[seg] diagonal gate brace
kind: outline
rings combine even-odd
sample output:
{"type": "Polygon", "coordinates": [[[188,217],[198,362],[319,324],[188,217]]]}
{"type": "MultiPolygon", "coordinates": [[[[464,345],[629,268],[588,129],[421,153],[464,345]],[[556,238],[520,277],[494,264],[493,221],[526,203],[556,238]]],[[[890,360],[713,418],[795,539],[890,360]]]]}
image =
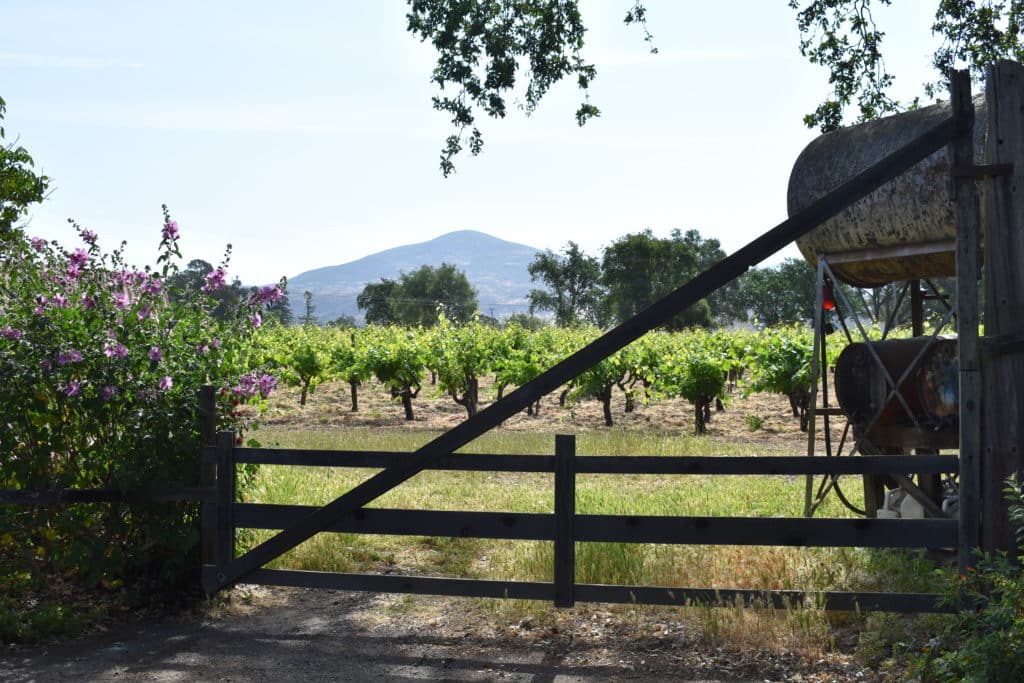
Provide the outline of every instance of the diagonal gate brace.
{"type": "Polygon", "coordinates": [[[303,542],[427,468],[436,464],[441,456],[449,454],[486,432],[603,359],[611,355],[734,279],[845,208],[939,149],[957,135],[971,130],[972,121],[949,118],[732,254],[642,311],[471,418],[438,437],[414,452],[417,457],[385,469],[350,490],[204,578],[204,589],[211,593],[232,583],[303,542]]]}

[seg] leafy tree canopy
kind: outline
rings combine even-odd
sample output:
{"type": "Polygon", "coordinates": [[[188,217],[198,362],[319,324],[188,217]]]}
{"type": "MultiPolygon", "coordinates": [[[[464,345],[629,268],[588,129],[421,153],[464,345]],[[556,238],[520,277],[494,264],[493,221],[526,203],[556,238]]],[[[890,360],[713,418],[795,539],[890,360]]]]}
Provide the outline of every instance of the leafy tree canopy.
{"type": "Polygon", "coordinates": [[[41,202],[45,197],[50,179],[44,175],[37,175],[32,171],[33,159],[23,147],[13,144],[3,144],[5,133],[2,123],[6,109],[5,101],[0,97],[0,242],[4,241],[17,220],[25,214],[30,204],[41,202]]]}
{"type": "Polygon", "coordinates": [[[478,307],[477,294],[464,273],[451,264],[443,263],[438,268],[425,265],[411,272],[402,273],[397,281],[384,278],[379,282],[367,284],[357,298],[357,307],[364,311],[367,324],[397,324],[429,327],[436,323],[439,309],[452,321],[465,322],[471,319],[478,307]]]}
{"type": "Polygon", "coordinates": [[[603,292],[600,285],[601,277],[601,265],[597,259],[583,253],[575,242],[569,241],[559,255],[550,250],[538,253],[528,267],[532,282],[541,281],[546,288],[531,290],[528,295],[531,314],[535,311],[549,311],[554,313],[556,325],[563,327],[584,323],[596,323],[598,315],[598,309],[603,292]]]}
{"type": "MultiPolygon", "coordinates": [[[[602,282],[608,292],[604,302],[604,311],[608,322],[621,323],[685,283],[699,273],[725,256],[717,240],[704,240],[696,230],[686,231],[673,230],[669,238],[655,238],[649,229],[622,237],[606,248],[602,261],[602,282]]],[[[713,312],[708,302],[702,300],[679,315],[667,326],[671,329],[696,326],[710,327],[713,322],[713,312]]]]}
{"type": "MultiPolygon", "coordinates": [[[[407,30],[435,48],[438,58],[431,79],[443,93],[433,98],[433,108],[450,115],[454,132],[446,139],[439,165],[446,178],[454,169],[453,159],[467,143],[472,155],[481,152],[484,140],[475,120],[479,112],[495,118],[504,118],[508,108],[506,100],[516,88],[518,75],[525,84],[520,107],[527,114],[532,113],[548,90],[561,79],[574,77],[584,97],[575,114],[579,126],[601,113],[589,100],[588,89],[596,74],[596,68],[582,57],[585,30],[577,0],[408,0],[407,30]]],[[[624,23],[641,23],[648,43],[652,38],[646,31],[646,10],[638,0],[627,12],[624,23]]]]}
{"type": "MultiPolygon", "coordinates": [[[[804,120],[808,127],[818,127],[824,132],[840,127],[849,108],[856,108],[858,123],[904,108],[888,94],[895,79],[885,66],[882,46],[886,34],[877,23],[873,11],[877,7],[891,5],[892,0],[790,0],[789,6],[797,12],[797,21],[801,34],[800,51],[809,61],[827,67],[832,91],[804,120]]],[[[939,80],[924,85],[925,94],[934,98],[945,90],[949,70],[957,65],[965,65],[977,77],[982,76],[986,66],[999,58],[1024,61],[1024,46],[1021,41],[1024,13],[1024,0],[938,0],[931,30],[944,41],[931,59],[939,80]]]]}
{"type": "Polygon", "coordinates": [[[745,321],[751,319],[760,325],[771,326],[787,323],[805,323],[813,318],[816,295],[815,289],[817,278],[815,270],[803,259],[790,258],[775,267],[750,270],[739,279],[737,298],[743,314],[736,316],[745,321]]]}
{"type": "MultiPolygon", "coordinates": [[[[442,92],[433,99],[433,107],[450,115],[454,132],[445,141],[440,164],[445,177],[454,170],[453,159],[467,143],[472,154],[480,153],[484,141],[476,122],[478,113],[502,119],[508,111],[507,98],[514,95],[522,101],[520,108],[529,115],[555,82],[574,77],[584,97],[575,114],[580,126],[601,113],[589,100],[588,89],[598,72],[583,56],[585,30],[577,0],[408,0],[407,30],[436,49],[437,61],[431,77],[442,92]],[[515,89],[525,82],[521,96],[515,89]]],[[[892,0],[788,0],[801,34],[799,50],[811,62],[828,68],[831,91],[804,120],[809,127],[819,127],[823,132],[839,127],[852,109],[858,121],[868,120],[918,103],[900,103],[889,94],[895,78],[884,65],[883,45],[886,33],[876,21],[875,9],[892,5],[892,0]]],[[[978,77],[987,65],[1002,57],[1024,62],[1024,0],[937,0],[931,31],[943,40],[932,59],[938,80],[923,85],[924,94],[932,98],[944,92],[948,71],[955,65],[966,65],[978,77]]],[[[652,52],[656,52],[647,26],[644,0],[623,0],[626,7],[625,24],[639,24],[652,52]]]]}

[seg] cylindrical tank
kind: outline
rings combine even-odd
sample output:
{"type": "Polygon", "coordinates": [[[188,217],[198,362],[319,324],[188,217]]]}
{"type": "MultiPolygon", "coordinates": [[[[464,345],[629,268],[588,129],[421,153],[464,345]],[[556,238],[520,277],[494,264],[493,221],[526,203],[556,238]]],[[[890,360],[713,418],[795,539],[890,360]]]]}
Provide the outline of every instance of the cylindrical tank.
{"type": "MultiPolygon", "coordinates": [[[[958,345],[956,338],[940,337],[927,350],[921,360],[900,386],[900,392],[918,422],[931,428],[955,426],[958,413],[958,345]]],[[[835,371],[835,395],[843,410],[854,424],[865,424],[873,418],[889,393],[889,385],[866,343],[854,343],[846,347],[836,360],[835,371]]],[[[887,340],[871,343],[893,381],[897,381],[930,341],[930,337],[916,337],[908,339],[887,340]]],[[[876,424],[885,425],[912,423],[899,399],[894,396],[882,408],[876,424]]]]}
{"type": "MultiPolygon", "coordinates": [[[[797,241],[801,254],[816,267],[818,255],[835,256],[829,262],[837,278],[853,286],[874,287],[897,281],[955,275],[955,257],[952,243],[955,238],[953,205],[951,201],[950,164],[947,148],[943,147],[908,171],[880,187],[797,241]]],[[[945,103],[902,113],[827,133],[812,141],[802,152],[793,166],[788,187],[788,212],[793,215],[949,117],[951,108],[945,103]]],[[[986,125],[984,95],[975,96],[975,157],[979,164],[983,156],[986,125]]]]}

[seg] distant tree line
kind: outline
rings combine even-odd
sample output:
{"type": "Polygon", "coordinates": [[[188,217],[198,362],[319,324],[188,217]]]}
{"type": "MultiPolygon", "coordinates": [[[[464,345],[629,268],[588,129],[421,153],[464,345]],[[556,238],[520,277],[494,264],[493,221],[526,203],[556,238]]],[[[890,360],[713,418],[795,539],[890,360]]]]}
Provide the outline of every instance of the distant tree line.
{"type": "MultiPolygon", "coordinates": [[[[530,311],[551,313],[558,326],[590,324],[606,327],[623,322],[726,257],[718,239],[706,239],[696,230],[673,230],[668,237],[660,238],[646,230],[623,236],[604,249],[601,259],[583,253],[575,242],[569,241],[559,254],[551,251],[539,253],[529,267],[532,281],[542,286],[529,292],[530,311]]],[[[803,260],[789,259],[776,267],[753,270],[682,312],[665,326],[670,330],[698,327],[710,328],[738,322],[765,325],[808,321],[813,315],[816,274],[803,260]]]]}
{"type": "MultiPolygon", "coordinates": [[[[527,268],[535,287],[527,294],[529,313],[512,316],[507,321],[531,330],[550,323],[562,328],[589,325],[606,328],[622,323],[726,257],[718,239],[705,238],[696,230],[673,230],[668,237],[655,237],[650,229],[622,236],[603,249],[600,258],[586,254],[571,240],[558,252],[538,252],[527,268]]],[[[816,299],[816,272],[804,259],[789,258],[774,266],[753,269],[676,316],[664,327],[672,332],[695,327],[709,329],[737,324],[764,327],[811,321],[816,299]]],[[[428,265],[365,285],[356,300],[367,324],[433,327],[440,314],[453,323],[464,323],[474,318],[497,326],[501,323],[479,313],[478,293],[462,270],[445,262],[436,268],[428,265]]],[[[901,282],[867,291],[840,286],[854,310],[844,312],[883,326],[900,326],[909,322],[909,297],[901,293],[901,282]]],[[[201,284],[211,265],[194,260],[181,275],[201,284]]],[[[295,322],[305,325],[318,325],[311,292],[305,292],[305,314],[295,322]]],[[[337,327],[355,327],[359,322],[352,316],[344,315],[326,324],[337,327]]],[[[287,325],[292,320],[286,304],[270,312],[287,325]]],[[[237,281],[225,290],[225,298],[238,297],[242,287],[237,281]]],[[[927,314],[931,319],[940,314],[935,303],[927,314]]],[[[940,289],[948,289],[948,283],[939,282],[940,289]]]]}

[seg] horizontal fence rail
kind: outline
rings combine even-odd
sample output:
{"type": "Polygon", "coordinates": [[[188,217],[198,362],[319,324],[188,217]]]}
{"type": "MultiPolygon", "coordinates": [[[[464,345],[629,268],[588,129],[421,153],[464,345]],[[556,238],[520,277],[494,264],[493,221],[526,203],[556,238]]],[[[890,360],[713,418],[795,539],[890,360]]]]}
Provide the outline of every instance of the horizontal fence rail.
{"type": "MultiPolygon", "coordinates": [[[[924,548],[955,547],[957,542],[957,521],[952,519],[925,519],[921,520],[670,516],[576,514],[575,519],[575,542],[655,543],[689,545],[750,545],[779,546],[924,548]]],[[[337,522],[325,531],[348,533],[555,541],[555,515],[545,513],[478,512],[363,508],[351,517],[337,522]]],[[[282,529],[316,510],[311,506],[235,503],[232,511],[237,528],[282,529]]]]}
{"type": "MultiPolygon", "coordinates": [[[[617,604],[636,604],[685,607],[697,605],[767,607],[782,609],[804,606],[834,611],[952,612],[953,608],[937,603],[935,595],[918,593],[885,593],[863,592],[733,589],[604,585],[600,584],[576,584],[573,588],[576,600],[582,602],[617,604]]],[[[260,569],[251,574],[251,582],[269,585],[325,589],[465,597],[553,601],[557,594],[553,583],[341,573],[307,571],[260,569]]]]}
{"type": "MultiPolygon", "coordinates": [[[[576,474],[710,475],[884,474],[888,473],[921,474],[956,473],[959,467],[958,457],[950,455],[827,457],[799,456],[620,456],[577,456],[576,461],[576,474]]],[[[240,464],[286,465],[291,466],[385,468],[419,457],[406,452],[304,450],[235,448],[235,461],[240,464]]],[[[555,469],[555,456],[544,455],[461,454],[456,453],[442,456],[425,470],[442,470],[553,473],[555,469]]]]}

